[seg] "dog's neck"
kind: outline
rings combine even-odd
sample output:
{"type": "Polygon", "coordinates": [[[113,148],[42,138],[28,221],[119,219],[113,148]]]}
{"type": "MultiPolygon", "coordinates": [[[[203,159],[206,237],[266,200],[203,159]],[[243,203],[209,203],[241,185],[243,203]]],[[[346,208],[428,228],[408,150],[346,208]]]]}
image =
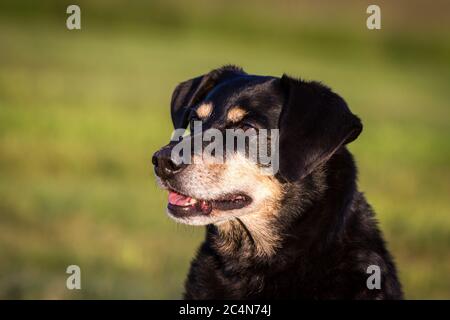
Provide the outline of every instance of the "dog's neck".
{"type": "Polygon", "coordinates": [[[224,255],[229,256],[234,256],[237,252],[243,259],[249,259],[253,258],[262,259],[273,256],[281,244],[281,236],[274,227],[276,220],[274,217],[267,214],[262,218],[256,213],[233,219],[214,227],[209,228],[208,233],[212,236],[215,249],[224,255]]]}
{"type": "Polygon", "coordinates": [[[280,210],[263,214],[257,213],[230,220],[219,225],[209,225],[207,229],[207,237],[215,251],[226,259],[239,259],[240,266],[278,262],[275,256],[298,255],[301,251],[310,252],[311,246],[315,246],[318,253],[323,252],[331,244],[339,238],[345,226],[345,217],[353,198],[343,198],[344,193],[353,195],[356,190],[355,182],[356,172],[352,157],[347,150],[343,149],[332,157],[327,164],[315,170],[300,183],[284,186],[289,189],[281,203],[280,210]],[[304,249],[289,252],[290,247],[304,249]],[[327,239],[322,238],[325,234],[329,235],[327,239]],[[336,168],[341,168],[338,172],[336,168]]]}

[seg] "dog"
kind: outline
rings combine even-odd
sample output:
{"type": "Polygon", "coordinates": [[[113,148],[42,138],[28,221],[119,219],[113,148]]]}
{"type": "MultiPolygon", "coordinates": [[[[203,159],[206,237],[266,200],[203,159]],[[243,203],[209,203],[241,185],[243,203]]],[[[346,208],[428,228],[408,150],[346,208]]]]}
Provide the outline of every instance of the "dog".
{"type": "Polygon", "coordinates": [[[293,78],[285,74],[281,77],[250,75],[237,66],[227,65],[203,75],[181,83],[174,90],[171,101],[171,117],[175,129],[185,129],[195,121],[201,121],[204,131],[211,127],[224,132],[227,128],[254,129],[278,129],[279,169],[273,174],[262,173],[260,164],[228,151],[224,163],[199,162],[192,164],[176,163],[171,156],[175,143],[171,142],[155,153],[152,160],[159,185],[169,191],[168,215],[180,223],[206,226],[206,235],[191,265],[185,285],[184,299],[403,299],[403,294],[393,259],[387,249],[371,208],[364,196],[357,188],[357,172],[354,160],[346,145],[356,139],[362,131],[361,120],[352,113],[343,99],[322,83],[293,78]]]}

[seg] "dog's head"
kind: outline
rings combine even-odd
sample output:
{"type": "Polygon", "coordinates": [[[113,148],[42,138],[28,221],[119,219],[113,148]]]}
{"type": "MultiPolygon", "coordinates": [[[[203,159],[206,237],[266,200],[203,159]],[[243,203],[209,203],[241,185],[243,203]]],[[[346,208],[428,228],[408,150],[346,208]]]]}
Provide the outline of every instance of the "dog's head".
{"type": "MultiPolygon", "coordinates": [[[[242,69],[232,66],[226,66],[202,76],[183,82],[177,86],[173,94],[171,104],[171,115],[175,129],[192,127],[188,138],[192,139],[194,121],[201,121],[203,133],[212,128],[223,133],[224,162],[210,161],[206,157],[192,152],[192,164],[176,162],[173,158],[173,149],[177,144],[172,142],[155,153],[153,159],[156,175],[161,186],[169,190],[168,214],[176,220],[188,224],[204,225],[213,223],[217,224],[237,218],[277,214],[288,185],[300,181],[309,175],[319,166],[324,163],[341,147],[357,138],[362,129],[361,121],[351,113],[343,99],[326,87],[316,82],[307,82],[294,79],[284,75],[280,78],[275,77],[248,75],[242,69]],[[225,132],[228,129],[242,129],[242,133],[250,132],[257,137],[263,129],[278,129],[279,136],[274,137],[267,133],[269,146],[277,145],[272,152],[278,152],[279,170],[268,175],[265,169],[266,164],[248,158],[248,153],[233,149],[226,148],[228,137],[225,132]]],[[[206,147],[208,143],[202,140],[202,146],[206,147]]],[[[258,140],[258,147],[262,140],[258,140]]]]}

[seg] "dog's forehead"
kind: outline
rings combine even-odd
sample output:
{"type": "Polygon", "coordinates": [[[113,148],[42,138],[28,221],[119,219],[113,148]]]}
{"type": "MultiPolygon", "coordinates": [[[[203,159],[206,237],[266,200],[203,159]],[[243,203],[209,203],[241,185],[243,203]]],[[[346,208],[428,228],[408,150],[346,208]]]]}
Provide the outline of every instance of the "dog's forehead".
{"type": "Polygon", "coordinates": [[[197,113],[206,120],[222,120],[226,119],[232,122],[237,122],[245,117],[245,115],[271,115],[274,109],[278,109],[281,104],[275,83],[277,78],[265,76],[242,76],[226,82],[216,87],[207,95],[202,103],[197,108],[197,113]]]}

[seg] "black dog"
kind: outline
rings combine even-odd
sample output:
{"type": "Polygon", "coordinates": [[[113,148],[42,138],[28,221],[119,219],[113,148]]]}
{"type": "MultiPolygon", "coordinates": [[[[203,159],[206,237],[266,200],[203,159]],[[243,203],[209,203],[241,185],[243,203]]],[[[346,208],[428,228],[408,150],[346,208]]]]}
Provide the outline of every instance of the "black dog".
{"type": "Polygon", "coordinates": [[[169,190],[168,214],[181,223],[206,225],[206,238],[192,264],[186,284],[185,299],[257,299],[261,298],[350,299],[402,299],[402,292],[394,264],[377,227],[373,211],[357,188],[355,163],[345,145],[357,138],[363,128],[360,120],[352,114],[342,98],[320,83],[297,80],[284,75],[280,78],[275,77],[248,75],[238,67],[226,66],[178,85],[172,96],[171,111],[174,128],[185,128],[195,119],[203,122],[203,130],[214,128],[223,131],[228,128],[279,129],[279,171],[272,175],[261,174],[261,165],[227,153],[224,164],[198,163],[189,165],[176,163],[171,157],[173,142],[155,153],[153,161],[160,186],[169,190]],[[376,277],[379,270],[379,286],[371,287],[372,275],[376,277]]]}

